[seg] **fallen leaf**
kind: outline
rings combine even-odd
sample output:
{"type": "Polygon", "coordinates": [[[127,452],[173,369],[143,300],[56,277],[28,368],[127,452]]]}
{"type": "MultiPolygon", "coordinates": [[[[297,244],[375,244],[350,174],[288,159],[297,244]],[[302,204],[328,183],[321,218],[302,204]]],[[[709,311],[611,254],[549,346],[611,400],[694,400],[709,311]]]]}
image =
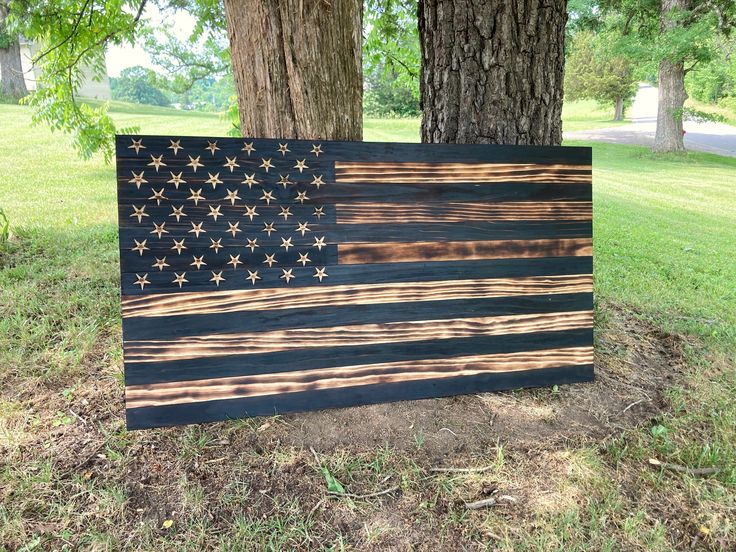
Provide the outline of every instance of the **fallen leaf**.
{"type": "Polygon", "coordinates": [[[168,519],[163,522],[162,526],[164,529],[168,529],[172,527],[173,525],[173,520],[169,519],[168,519]]]}

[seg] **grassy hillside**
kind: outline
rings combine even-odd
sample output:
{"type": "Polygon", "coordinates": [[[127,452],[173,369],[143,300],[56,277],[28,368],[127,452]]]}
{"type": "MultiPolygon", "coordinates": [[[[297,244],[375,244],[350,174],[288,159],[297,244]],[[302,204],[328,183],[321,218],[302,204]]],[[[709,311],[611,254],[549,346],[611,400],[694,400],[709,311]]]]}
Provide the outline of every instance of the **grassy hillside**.
{"type": "MultiPolygon", "coordinates": [[[[593,144],[597,384],[495,394],[373,409],[376,420],[360,419],[363,410],[325,413],[322,417],[291,416],[133,433],[125,432],[122,415],[122,365],[114,169],[98,160],[79,161],[61,136],[30,126],[26,108],[0,105],[5,140],[0,141],[0,206],[11,220],[12,240],[0,249],[0,524],[0,549],[66,549],[381,550],[415,545],[433,549],[566,550],[731,550],[736,548],[736,402],[736,201],[736,160],[705,154],[658,157],[639,147],[593,144]],[[490,495],[494,489],[517,498],[513,507],[467,512],[462,500],[490,495]],[[395,485],[398,491],[374,499],[336,498],[327,494],[326,477],[335,477],[356,495],[395,485]],[[688,468],[717,467],[719,472],[709,477],[650,468],[649,457],[688,468]],[[438,464],[483,470],[440,474],[430,471],[438,464]],[[463,437],[473,427],[491,445],[463,437]],[[564,418],[574,409],[586,417],[564,418]]],[[[227,125],[216,116],[154,109],[144,113],[117,106],[114,116],[121,125],[139,124],[143,133],[222,135],[227,125]]],[[[416,140],[417,121],[366,120],[366,140],[416,140]]]]}

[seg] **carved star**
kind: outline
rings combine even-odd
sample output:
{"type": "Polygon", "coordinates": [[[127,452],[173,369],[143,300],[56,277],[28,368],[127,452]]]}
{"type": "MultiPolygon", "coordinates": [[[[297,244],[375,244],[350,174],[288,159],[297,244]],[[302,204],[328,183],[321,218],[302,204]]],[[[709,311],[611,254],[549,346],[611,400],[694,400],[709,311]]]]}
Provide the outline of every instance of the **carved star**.
{"type": "Polygon", "coordinates": [[[197,156],[196,158],[191,157],[193,156],[188,156],[190,161],[191,162],[186,165],[192,167],[194,172],[196,173],[198,167],[204,167],[204,164],[200,162],[200,160],[201,156],[197,156]]]}
{"type": "Polygon", "coordinates": [[[217,145],[217,141],[212,142],[208,141],[208,145],[205,149],[209,150],[214,157],[215,151],[220,150],[220,149],[217,145]]]}
{"type": "Polygon", "coordinates": [[[156,200],[158,206],[159,205],[160,205],[161,200],[166,199],[168,199],[163,195],[164,191],[164,187],[162,189],[158,191],[152,190],[153,195],[147,199],[154,200],[156,200]]]}
{"type": "Polygon", "coordinates": [[[156,172],[160,171],[159,170],[159,167],[164,166],[168,166],[162,161],[163,155],[156,157],[152,155],[151,156],[152,161],[147,165],[155,167],[156,172]]]}
{"type": "Polygon", "coordinates": [[[320,268],[315,267],[316,272],[313,276],[314,278],[318,278],[321,283],[323,278],[328,277],[328,274],[324,271],[326,271],[326,267],[320,268]]]}
{"type": "Polygon", "coordinates": [[[319,189],[321,185],[325,184],[323,180],[323,175],[313,175],[313,179],[311,183],[311,184],[316,186],[317,189],[319,189]]]}
{"type": "Polygon", "coordinates": [[[308,192],[304,191],[300,191],[302,192],[298,192],[295,201],[299,201],[303,205],[304,201],[310,199],[306,194],[308,192]]]}
{"type": "Polygon", "coordinates": [[[225,279],[222,275],[222,271],[217,272],[211,271],[213,276],[209,281],[214,281],[216,284],[218,288],[221,281],[225,281],[225,279]]]}
{"type": "Polygon", "coordinates": [[[290,211],[290,207],[283,207],[282,205],[280,216],[283,216],[285,221],[289,218],[288,217],[293,215],[290,211]]]}
{"type": "Polygon", "coordinates": [[[134,212],[130,215],[128,216],[133,217],[137,217],[138,219],[138,223],[140,223],[141,222],[143,217],[148,217],[149,215],[144,212],[146,207],[145,205],[140,208],[139,208],[134,205],[133,206],[134,212]]]}
{"type": "Polygon", "coordinates": [[[315,216],[319,219],[317,220],[321,219],[321,216],[325,215],[324,210],[324,206],[322,206],[318,208],[315,208],[315,210],[313,214],[315,216]]]}
{"type": "Polygon", "coordinates": [[[251,143],[244,143],[244,147],[241,150],[245,152],[250,156],[252,152],[256,151],[254,147],[253,146],[253,142],[249,142],[251,143]]]}
{"type": "Polygon", "coordinates": [[[258,270],[254,271],[248,270],[248,276],[245,278],[252,282],[252,285],[255,285],[256,281],[256,280],[260,280],[261,278],[262,277],[258,276],[258,270]]]}
{"type": "Polygon", "coordinates": [[[136,140],[131,138],[132,142],[132,144],[127,148],[130,149],[135,149],[136,154],[138,154],[140,149],[147,149],[145,148],[147,147],[142,144],[142,139],[140,139],[136,140]]]}
{"type": "Polygon", "coordinates": [[[145,285],[150,284],[150,282],[147,278],[148,274],[147,273],[142,276],[136,273],[136,277],[137,279],[134,283],[134,285],[140,285],[142,291],[145,285]]]}
{"type": "Polygon", "coordinates": [[[280,175],[280,180],[279,178],[278,184],[284,185],[283,186],[285,190],[289,184],[294,184],[289,180],[289,176],[288,174],[286,175],[280,175]]]}
{"type": "Polygon", "coordinates": [[[232,236],[235,237],[236,233],[242,231],[238,228],[239,224],[239,221],[234,224],[229,222],[228,221],[229,228],[225,231],[232,233],[232,236]]]}
{"type": "Polygon", "coordinates": [[[306,266],[307,263],[312,261],[311,260],[308,255],[308,253],[302,254],[300,252],[298,261],[296,262],[302,263],[302,266],[306,266]]]}
{"type": "Polygon", "coordinates": [[[181,140],[177,140],[175,141],[170,139],[170,146],[166,149],[171,149],[174,151],[174,155],[178,155],[178,150],[183,148],[180,144],[181,140]]]}
{"type": "Polygon", "coordinates": [[[267,232],[267,233],[270,238],[271,233],[277,231],[275,227],[274,226],[274,222],[269,222],[271,223],[264,223],[264,229],[262,229],[262,232],[267,232]]]}
{"type": "Polygon", "coordinates": [[[237,161],[237,157],[233,157],[232,159],[226,156],[226,162],[223,166],[229,168],[231,173],[232,173],[235,167],[240,167],[240,165],[235,161],[237,161]]]}
{"type": "Polygon", "coordinates": [[[162,234],[165,233],[169,233],[165,228],[165,222],[164,222],[159,225],[154,222],[153,224],[155,229],[150,232],[152,234],[156,233],[155,234],[157,235],[158,239],[161,239],[162,234]]]}
{"type": "Polygon", "coordinates": [[[229,200],[231,201],[231,205],[234,205],[235,201],[241,199],[237,194],[237,188],[236,190],[232,190],[228,189],[226,196],[222,199],[225,200],[229,200]]]}
{"type": "Polygon", "coordinates": [[[284,156],[286,155],[286,153],[292,151],[288,149],[288,143],[283,144],[279,143],[278,151],[284,156]]]}
{"type": "Polygon", "coordinates": [[[317,247],[320,252],[322,248],[322,247],[326,247],[325,240],[324,242],[325,238],[324,236],[319,238],[315,237],[315,243],[314,241],[313,247],[317,247]]]}
{"type": "Polygon", "coordinates": [[[301,232],[302,237],[304,236],[306,232],[311,231],[308,226],[308,223],[304,222],[306,223],[299,222],[297,227],[295,231],[297,232],[301,232]]]}
{"type": "Polygon", "coordinates": [[[253,175],[249,175],[245,174],[245,179],[240,183],[247,184],[250,190],[251,189],[253,184],[258,184],[258,182],[255,178],[255,173],[251,174],[253,175]]]}
{"type": "Polygon", "coordinates": [[[157,268],[161,271],[163,271],[164,267],[166,267],[170,266],[169,264],[165,262],[166,260],[166,256],[165,256],[161,259],[160,259],[156,257],[156,262],[151,266],[157,268]]]}
{"type": "Polygon", "coordinates": [[[215,253],[218,253],[220,248],[221,248],[225,247],[221,245],[221,242],[222,238],[218,238],[217,240],[210,238],[211,242],[212,242],[210,246],[208,247],[215,250],[215,253]]]}
{"type": "Polygon", "coordinates": [[[248,216],[251,221],[252,221],[254,216],[259,216],[259,215],[256,210],[257,206],[246,206],[246,210],[243,216],[248,216]]]}
{"type": "Polygon", "coordinates": [[[295,277],[292,273],[293,269],[282,269],[283,274],[279,277],[282,279],[286,279],[285,280],[287,284],[289,283],[291,279],[295,279],[295,277]]]}
{"type": "Polygon", "coordinates": [[[288,253],[289,248],[294,246],[293,245],[291,241],[292,239],[291,237],[287,238],[289,239],[281,238],[282,244],[279,246],[285,248],[285,249],[288,253]]]}
{"type": "Polygon", "coordinates": [[[209,179],[205,181],[207,182],[206,183],[212,184],[213,190],[216,189],[216,185],[223,182],[223,181],[219,179],[219,172],[214,175],[208,172],[209,179]]]}
{"type": "Polygon", "coordinates": [[[189,266],[196,266],[197,270],[199,270],[202,266],[206,266],[206,264],[203,260],[204,255],[202,255],[198,257],[197,256],[193,256],[193,262],[189,264],[191,265],[189,266]]]}
{"type": "Polygon", "coordinates": [[[309,168],[306,164],[306,159],[302,159],[304,160],[297,160],[296,165],[292,168],[294,168],[298,169],[300,173],[302,173],[304,169],[309,168]]]}
{"type": "Polygon", "coordinates": [[[130,249],[133,251],[138,251],[140,256],[142,256],[144,251],[145,250],[149,250],[149,249],[146,245],[147,240],[145,238],[142,242],[138,242],[140,241],[134,239],[135,245],[136,246],[130,249]]]}
{"type": "Polygon", "coordinates": [[[221,205],[217,205],[216,207],[209,205],[210,213],[206,216],[212,216],[214,221],[216,222],[219,216],[223,216],[220,212],[221,205]]]}
{"type": "Polygon", "coordinates": [[[179,185],[183,183],[185,184],[186,182],[182,177],[182,171],[175,175],[173,172],[170,172],[172,178],[166,182],[168,183],[172,183],[174,184],[176,189],[178,189],[179,185]]]}
{"type": "Polygon", "coordinates": [[[275,199],[272,192],[270,191],[264,191],[264,194],[259,199],[266,201],[267,205],[270,205],[270,201],[275,199]]]}
{"type": "Polygon", "coordinates": [[[203,222],[198,223],[200,224],[194,224],[196,223],[192,222],[191,221],[192,229],[187,232],[190,233],[195,233],[195,235],[198,239],[200,233],[207,233],[205,232],[207,231],[202,228],[203,222]]]}
{"type": "Polygon", "coordinates": [[[243,264],[240,260],[240,254],[234,256],[229,254],[230,258],[230,262],[229,260],[227,264],[233,265],[233,269],[237,269],[237,265],[239,264],[243,264]]]}
{"type": "Polygon", "coordinates": [[[171,248],[171,249],[176,250],[179,255],[181,255],[182,250],[187,248],[184,244],[185,238],[183,238],[179,241],[173,239],[174,244],[171,248]]]}
{"type": "Polygon", "coordinates": [[[320,144],[315,145],[313,144],[312,148],[310,151],[310,152],[315,154],[316,158],[317,157],[323,152],[320,144]]]}
{"type": "Polygon", "coordinates": [[[180,217],[185,216],[183,217],[189,216],[184,213],[184,207],[183,205],[178,208],[172,206],[172,213],[167,216],[175,216],[178,223],[180,221],[180,217]]]}
{"type": "Polygon", "coordinates": [[[143,183],[148,183],[148,181],[143,178],[144,172],[145,171],[141,171],[140,174],[137,174],[133,171],[131,171],[133,175],[133,178],[128,181],[131,183],[135,183],[137,187],[137,189],[140,189],[140,185],[143,183]]]}
{"type": "Polygon", "coordinates": [[[194,191],[194,190],[190,188],[191,195],[186,199],[193,200],[195,204],[195,206],[198,205],[198,201],[207,199],[205,197],[201,195],[201,189],[194,191]]]}
{"type": "Polygon", "coordinates": [[[175,279],[171,281],[173,282],[171,283],[178,283],[179,287],[181,288],[183,284],[188,282],[189,281],[185,278],[186,272],[182,272],[181,274],[175,273],[175,279]]]}
{"type": "Polygon", "coordinates": [[[278,262],[275,258],[275,253],[270,255],[266,254],[265,257],[265,261],[264,259],[263,264],[268,264],[271,268],[274,263],[278,263],[278,262]]]}
{"type": "Polygon", "coordinates": [[[259,167],[263,167],[268,174],[269,168],[274,168],[274,166],[271,162],[271,158],[268,159],[262,158],[262,163],[259,167]]]}
{"type": "Polygon", "coordinates": [[[257,243],[257,238],[252,239],[248,238],[246,238],[248,242],[247,246],[246,247],[250,248],[251,252],[254,252],[255,248],[260,247],[257,243]]]}

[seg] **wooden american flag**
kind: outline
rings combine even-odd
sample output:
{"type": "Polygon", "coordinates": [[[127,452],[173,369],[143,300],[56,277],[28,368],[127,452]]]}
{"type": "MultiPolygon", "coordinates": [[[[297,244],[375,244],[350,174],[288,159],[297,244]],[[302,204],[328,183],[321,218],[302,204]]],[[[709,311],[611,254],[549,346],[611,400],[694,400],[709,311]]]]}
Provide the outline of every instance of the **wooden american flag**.
{"type": "Polygon", "coordinates": [[[389,401],[591,380],[593,376],[592,317],[591,151],[587,148],[440,145],[150,136],[118,136],[116,145],[127,424],[132,429],[389,401]]]}

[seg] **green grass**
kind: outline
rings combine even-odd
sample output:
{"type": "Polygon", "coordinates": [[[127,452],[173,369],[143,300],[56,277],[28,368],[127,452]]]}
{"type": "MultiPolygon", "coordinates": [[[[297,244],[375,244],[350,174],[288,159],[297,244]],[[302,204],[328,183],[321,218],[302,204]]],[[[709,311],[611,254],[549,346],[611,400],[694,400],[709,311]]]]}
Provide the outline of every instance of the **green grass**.
{"type": "MultiPolygon", "coordinates": [[[[537,456],[500,447],[477,463],[494,465],[487,480],[477,475],[430,478],[426,475],[425,435],[420,432],[405,450],[340,448],[322,453],[318,463],[309,451],[292,449],[275,441],[254,447],[252,436],[269,434],[257,421],[129,434],[120,427],[121,339],[114,170],[97,159],[79,161],[61,136],[31,125],[27,108],[1,105],[0,116],[7,139],[0,141],[0,205],[11,222],[12,239],[0,251],[0,412],[0,551],[38,543],[38,548],[135,549],[364,549],[417,526],[423,533],[481,548],[495,541],[500,550],[674,550],[681,541],[672,526],[687,528],[711,549],[733,549],[736,476],[736,248],[736,160],[700,153],[662,157],[635,146],[593,144],[596,335],[607,335],[612,304],[650,322],[665,342],[672,333],[684,336],[687,376],[667,391],[666,411],[650,423],[620,431],[612,424],[612,438],[541,451],[567,465],[558,481],[560,507],[510,518],[498,509],[471,515],[454,504],[488,484],[521,489],[547,464],[525,469],[537,456]],[[326,490],[323,466],[348,489],[371,489],[397,481],[402,495],[389,507],[413,522],[398,526],[382,506],[341,499],[327,508],[317,502],[326,490]],[[689,466],[720,466],[725,469],[715,478],[701,479],[645,469],[649,456],[689,466]],[[104,422],[86,427],[69,410],[85,403],[104,422]],[[279,489],[269,478],[278,470],[293,474],[297,485],[279,489]],[[171,463],[141,489],[142,466],[153,474],[164,457],[171,463]],[[225,451],[218,442],[238,439],[234,459],[219,463],[225,451]],[[657,504],[687,504],[677,513],[657,504]],[[77,470],[72,467],[80,457],[91,459],[77,470]],[[172,529],[161,528],[164,519],[176,519],[172,529]]],[[[112,114],[120,125],[139,124],[143,133],[222,135],[228,127],[218,116],[116,105],[112,114]]],[[[419,121],[366,119],[365,140],[417,141],[419,121]]],[[[602,118],[577,108],[565,120],[588,124],[602,118]]],[[[529,393],[514,399],[525,404],[555,396],[529,393]]]]}
{"type": "Polygon", "coordinates": [[[563,126],[563,131],[568,132],[582,130],[588,130],[600,128],[604,128],[626,124],[627,121],[613,121],[614,111],[613,106],[604,106],[593,100],[578,100],[564,103],[562,112],[563,126]]]}

